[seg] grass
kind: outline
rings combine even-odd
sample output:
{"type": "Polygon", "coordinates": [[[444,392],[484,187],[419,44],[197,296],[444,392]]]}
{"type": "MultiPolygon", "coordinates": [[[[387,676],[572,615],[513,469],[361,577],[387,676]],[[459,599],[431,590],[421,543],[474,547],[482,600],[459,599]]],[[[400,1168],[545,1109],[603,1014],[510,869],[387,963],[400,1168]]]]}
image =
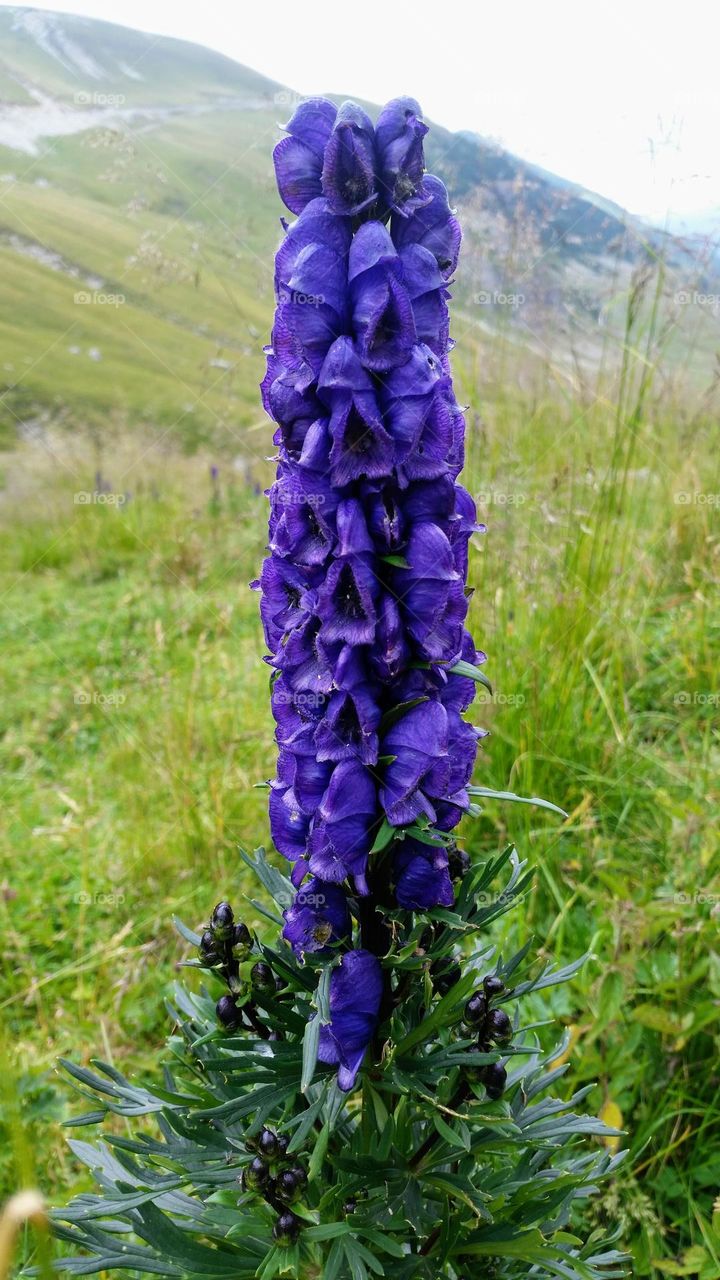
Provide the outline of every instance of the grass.
{"type": "MultiPolygon", "coordinates": [[[[627,1128],[628,1170],[590,1212],[622,1225],[638,1275],[720,1275],[715,1148],[720,1105],[716,1070],[720,987],[717,810],[717,617],[711,607],[718,546],[713,507],[720,480],[711,447],[712,422],[697,418],[684,427],[650,399],[631,432],[629,409],[619,427],[610,388],[589,405],[494,387],[492,359],[479,371],[467,363],[459,369],[484,414],[470,423],[466,476],[491,530],[472,547],[473,627],[488,652],[495,693],[477,706],[475,719],[493,729],[476,774],[484,784],[552,798],[570,812],[564,825],[523,806],[494,807],[464,828],[467,847],[477,855],[513,840],[537,868],[536,889],[511,927],[514,945],[533,932],[541,949],[562,959],[593,953],[571,993],[547,1009],[571,1029],[570,1084],[598,1081],[590,1100],[627,1128]]],[[[102,439],[58,431],[4,454],[1,559],[6,690],[2,705],[4,786],[0,911],[4,940],[0,1017],[12,1054],[12,1080],[39,1183],[51,1199],[64,1198],[81,1177],[58,1124],[73,1104],[52,1073],[59,1053],[86,1061],[95,1051],[133,1071],[151,1070],[168,1025],[161,998],[185,949],[170,929],[173,911],[197,925],[220,896],[256,892],[239,870],[237,848],[266,841],[265,794],[251,787],[273,769],[272,736],[256,596],[247,588],[263,553],[267,464],[199,454],[189,457],[126,431],[102,439]],[[116,500],[77,505],[73,495],[97,488],[96,470],[116,500]],[[209,461],[221,464],[217,486],[209,477],[209,461]]],[[[22,1180],[7,1153],[2,1164],[6,1191],[22,1180]]]]}

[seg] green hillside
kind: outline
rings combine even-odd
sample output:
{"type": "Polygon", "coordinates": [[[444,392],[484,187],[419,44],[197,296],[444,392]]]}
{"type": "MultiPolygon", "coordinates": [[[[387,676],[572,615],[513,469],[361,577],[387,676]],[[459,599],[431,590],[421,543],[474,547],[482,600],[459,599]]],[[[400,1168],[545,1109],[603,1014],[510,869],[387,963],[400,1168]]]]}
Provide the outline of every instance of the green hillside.
{"type": "MultiPolygon", "coordinates": [[[[186,447],[211,438],[216,446],[234,448],[257,417],[257,389],[272,306],[272,259],[282,208],[274,187],[270,151],[295,101],[291,92],[213,51],[96,21],[5,7],[0,10],[0,307],[3,357],[0,367],[0,437],[8,441],[40,420],[99,424],[112,413],[150,432],[172,430],[186,447]]],[[[578,369],[621,360],[623,315],[635,270],[669,247],[559,182],[472,136],[435,129],[427,158],[458,199],[466,236],[456,308],[456,329],[469,358],[499,333],[526,356],[526,373],[543,386],[576,382],[578,369]]],[[[668,345],[681,321],[686,353],[688,326],[696,331],[688,372],[700,387],[708,380],[715,339],[714,316],[695,305],[670,318],[668,345]]],[[[666,292],[702,267],[672,244],[666,292]]]]}

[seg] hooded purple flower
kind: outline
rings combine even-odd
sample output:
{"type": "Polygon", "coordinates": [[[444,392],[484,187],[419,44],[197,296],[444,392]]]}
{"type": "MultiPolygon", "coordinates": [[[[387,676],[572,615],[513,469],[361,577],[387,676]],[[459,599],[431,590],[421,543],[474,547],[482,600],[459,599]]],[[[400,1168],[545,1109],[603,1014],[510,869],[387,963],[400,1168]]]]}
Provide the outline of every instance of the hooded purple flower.
{"type": "Polygon", "coordinates": [[[392,100],[383,109],[376,125],[376,141],[380,182],[387,208],[406,216],[414,209],[431,199],[422,189],[424,166],[423,139],[429,129],[422,120],[422,110],[413,98],[403,97],[392,100]]]}
{"type": "Polygon", "coordinates": [[[436,818],[432,799],[445,796],[449,773],[447,712],[440,702],[428,700],[412,708],[397,721],[382,740],[381,754],[390,758],[380,792],[380,800],[389,822],[396,826],[411,824],[424,814],[432,821],[436,818]]]}
{"type": "Polygon", "coordinates": [[[401,265],[388,231],[381,222],[372,221],[359,228],[351,245],[348,266],[353,329],[356,337],[360,361],[367,368],[376,372],[383,372],[405,363],[416,340],[416,328],[410,295],[400,279],[401,265]]]}
{"type": "Polygon", "coordinates": [[[314,197],[320,196],[322,191],[321,178],[324,153],[338,111],[333,103],[321,98],[311,98],[300,104],[289,122],[285,127],[289,135],[276,145],[273,157],[278,188],[284,203],[294,213],[299,214],[314,197]]]}
{"type": "Polygon", "coordinates": [[[365,895],[369,891],[365,876],[372,839],[370,832],[377,817],[377,796],[375,784],[368,770],[358,760],[344,760],[336,765],[314,819],[308,845],[310,871],[321,879],[336,883],[351,877],[358,893],[365,895]]]}
{"type": "Polygon", "coordinates": [[[399,906],[411,910],[430,910],[436,906],[449,907],[454,906],[454,893],[448,867],[449,861],[445,845],[427,845],[411,838],[407,838],[398,844],[394,855],[393,870],[396,897],[399,906]]]}
{"type": "Polygon", "coordinates": [[[382,971],[378,959],[368,951],[359,949],[346,953],[331,975],[329,1002],[331,1020],[329,1024],[321,1028],[318,1057],[324,1063],[338,1065],[338,1087],[347,1092],[353,1088],[365,1053],[376,1028],[383,989],[382,971]]]}
{"type": "Polygon", "coordinates": [[[415,210],[409,218],[394,214],[391,225],[391,232],[394,243],[401,254],[409,245],[420,244],[433,255],[441,272],[446,279],[450,277],[456,268],[459,253],[461,237],[460,226],[449,205],[447,191],[442,181],[433,175],[426,175],[423,181],[423,191],[429,198],[428,202],[415,210]]]}
{"type": "Polygon", "coordinates": [[[375,142],[373,125],[366,113],[355,102],[344,102],[338,111],[333,128],[325,148],[322,175],[322,189],[334,214],[349,216],[358,215],[374,203],[377,197],[375,169],[375,142]]]}
{"type": "Polygon", "coordinates": [[[312,877],[304,883],[296,895],[291,906],[283,912],[284,921],[283,936],[297,954],[324,951],[332,944],[343,940],[350,935],[351,921],[346,895],[340,887],[312,877]]]}

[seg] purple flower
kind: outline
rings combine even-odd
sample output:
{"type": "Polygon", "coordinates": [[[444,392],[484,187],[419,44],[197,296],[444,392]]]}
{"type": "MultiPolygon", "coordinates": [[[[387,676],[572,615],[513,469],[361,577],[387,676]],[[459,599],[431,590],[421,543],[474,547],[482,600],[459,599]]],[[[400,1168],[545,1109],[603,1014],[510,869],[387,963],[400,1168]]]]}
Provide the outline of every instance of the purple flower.
{"type": "Polygon", "coordinates": [[[376,128],[376,140],[380,181],[387,207],[405,215],[420,205],[430,202],[430,195],[421,190],[424,168],[423,139],[429,130],[422,120],[422,112],[418,103],[412,98],[405,97],[392,100],[382,110],[376,128]]]}
{"type": "Polygon", "coordinates": [[[297,954],[324,951],[332,944],[343,940],[350,935],[351,921],[346,895],[340,887],[312,877],[304,883],[296,895],[290,908],[283,912],[284,921],[283,936],[297,954]]]}
{"type": "Polygon", "coordinates": [[[314,197],[320,196],[322,190],[321,178],[325,148],[334,124],[337,110],[333,103],[321,98],[311,98],[300,104],[286,127],[289,136],[276,145],[273,156],[278,188],[285,205],[293,212],[299,214],[314,197]]]}
{"type": "Polygon", "coordinates": [[[390,758],[380,792],[380,800],[388,820],[393,825],[399,826],[412,823],[423,815],[433,821],[435,817],[433,799],[445,796],[449,776],[447,712],[439,701],[426,701],[412,708],[397,721],[382,740],[381,754],[390,758]]]}
{"type": "Polygon", "coordinates": [[[368,770],[358,760],[344,760],[336,765],[315,816],[308,844],[310,871],[320,878],[337,884],[351,877],[358,893],[365,895],[369,891],[365,876],[372,839],[371,831],[377,817],[377,798],[376,787],[368,770]]]}
{"type": "Polygon", "coordinates": [[[340,964],[331,974],[329,1002],[331,1020],[329,1024],[321,1028],[318,1056],[323,1063],[338,1065],[338,1087],[347,1092],[353,1088],[366,1050],[376,1028],[382,995],[383,985],[382,971],[378,959],[368,951],[359,949],[344,954],[340,964]]]}
{"type": "Polygon", "coordinates": [[[340,215],[355,216],[373,204],[377,198],[375,168],[375,145],[373,125],[366,113],[354,102],[344,102],[338,111],[333,128],[325,148],[322,172],[322,189],[333,212],[340,215]]]}
{"type": "Polygon", "coordinates": [[[423,181],[423,191],[429,198],[428,202],[414,211],[410,217],[403,217],[395,213],[391,225],[391,234],[398,251],[402,252],[411,245],[420,244],[434,256],[440,270],[445,278],[449,278],[456,268],[461,238],[460,226],[449,206],[447,191],[442,181],[433,175],[426,175],[423,181]]]}
{"type": "Polygon", "coordinates": [[[393,868],[396,898],[399,906],[411,910],[430,910],[436,906],[451,907],[454,903],[454,893],[448,867],[448,853],[444,845],[427,845],[411,838],[407,838],[398,844],[394,855],[393,868]]]}

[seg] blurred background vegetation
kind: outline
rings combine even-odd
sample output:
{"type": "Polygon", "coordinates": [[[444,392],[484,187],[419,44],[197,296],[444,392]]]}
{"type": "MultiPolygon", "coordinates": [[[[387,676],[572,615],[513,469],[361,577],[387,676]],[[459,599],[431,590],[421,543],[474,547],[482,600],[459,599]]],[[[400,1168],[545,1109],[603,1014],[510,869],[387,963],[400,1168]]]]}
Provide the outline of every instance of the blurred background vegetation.
{"type": "MultiPolygon", "coordinates": [[[[293,95],[213,53],[97,23],[63,20],[94,65],[143,66],[143,84],[122,72],[96,79],[49,56],[36,28],[5,10],[0,149],[0,432],[0,568],[3,658],[0,1027],[6,1061],[0,1064],[0,1177],[3,1194],[34,1178],[51,1200],[65,1199],[83,1178],[59,1127],[74,1105],[53,1071],[59,1053],[85,1062],[94,1052],[136,1074],[152,1069],[169,1026],[162,998],[186,949],[170,928],[173,911],[196,926],[219,897],[258,893],[240,869],[237,849],[267,842],[266,794],[252,785],[273,774],[274,748],[257,599],[248,588],[263,558],[272,433],[257,396],[272,308],[272,255],[281,216],[268,157],[293,95]],[[42,135],[53,126],[49,103],[62,104],[66,134],[42,135]]],[[[466,847],[479,857],[513,841],[537,869],[535,890],[507,925],[509,947],[533,935],[542,952],[564,962],[587,950],[591,958],[568,992],[548,997],[548,1011],[570,1030],[568,1089],[596,1080],[590,1104],[627,1131],[625,1172],[588,1210],[601,1222],[620,1222],[636,1275],[720,1276],[718,850],[718,461],[715,316],[708,308],[716,250],[649,231],[489,148],[437,129],[428,162],[446,177],[467,232],[453,310],[458,397],[469,404],[466,481],[490,530],[471,545],[472,629],[487,653],[494,692],[478,698],[473,719],[493,730],[478,761],[477,782],[553,799],[570,813],[565,823],[523,806],[494,807],[463,828],[466,847]]]]}

